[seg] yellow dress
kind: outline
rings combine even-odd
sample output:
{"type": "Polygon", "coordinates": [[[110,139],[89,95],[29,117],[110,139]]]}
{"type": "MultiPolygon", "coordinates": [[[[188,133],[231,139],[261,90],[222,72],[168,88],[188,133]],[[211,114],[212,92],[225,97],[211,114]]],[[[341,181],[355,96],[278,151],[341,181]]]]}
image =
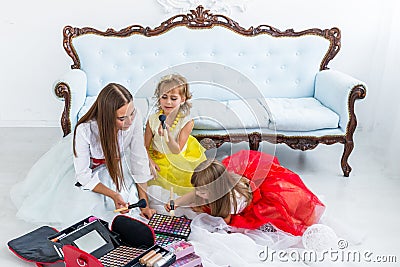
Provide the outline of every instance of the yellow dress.
{"type": "MultiPolygon", "coordinates": [[[[159,113],[150,115],[148,122],[153,135],[151,146],[149,152],[150,156],[153,160],[160,168],[155,179],[148,181],[148,185],[157,185],[169,190],[173,187],[174,193],[182,195],[193,190],[193,188],[190,182],[193,171],[198,165],[206,159],[205,150],[197,140],[197,139],[190,135],[182,151],[178,154],[173,154],[169,149],[164,137],[160,136],[158,133],[158,128],[160,124],[159,118],[159,113]]],[[[180,131],[191,119],[188,115],[179,119],[176,125],[172,130],[170,127],[171,134],[176,141],[180,131]]]]}

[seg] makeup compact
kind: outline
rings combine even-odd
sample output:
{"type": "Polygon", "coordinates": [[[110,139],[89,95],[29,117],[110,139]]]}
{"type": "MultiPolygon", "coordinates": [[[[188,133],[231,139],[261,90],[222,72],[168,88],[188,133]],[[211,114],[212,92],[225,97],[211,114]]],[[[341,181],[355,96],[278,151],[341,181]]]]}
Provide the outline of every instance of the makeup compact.
{"type": "Polygon", "coordinates": [[[191,230],[190,223],[191,225],[192,220],[187,218],[186,216],[179,216],[181,217],[165,215],[156,213],[151,218],[147,224],[152,227],[156,235],[156,244],[161,246],[165,246],[171,243],[176,242],[182,240],[187,240],[191,230]]]}

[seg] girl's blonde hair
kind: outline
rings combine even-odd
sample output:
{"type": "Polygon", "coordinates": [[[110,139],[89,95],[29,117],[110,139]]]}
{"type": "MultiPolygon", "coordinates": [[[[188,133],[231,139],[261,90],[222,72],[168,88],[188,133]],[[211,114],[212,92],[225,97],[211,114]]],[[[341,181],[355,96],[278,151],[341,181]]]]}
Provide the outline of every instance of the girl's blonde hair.
{"type": "Polygon", "coordinates": [[[182,98],[185,98],[185,102],[180,106],[180,112],[185,116],[189,114],[190,113],[190,109],[192,106],[190,102],[189,101],[192,97],[192,95],[189,90],[189,84],[187,83],[187,79],[181,75],[174,73],[176,74],[171,74],[163,76],[160,80],[155,91],[154,96],[157,100],[157,112],[161,110],[160,99],[161,97],[165,92],[162,91],[163,86],[166,85],[171,85],[171,89],[177,88],[181,88],[180,89],[179,91],[182,98]]]}
{"type": "Polygon", "coordinates": [[[118,137],[116,127],[116,111],[133,100],[131,93],[126,88],[119,84],[114,83],[110,83],[103,88],[99,94],[96,100],[88,111],[78,122],[74,129],[73,144],[73,151],[76,158],[77,155],[75,147],[76,129],[81,124],[93,120],[97,121],[99,132],[101,145],[105,159],[105,163],[109,173],[119,192],[123,184],[123,175],[122,166],[120,158],[120,150],[118,144],[118,137]]]}
{"type": "MultiPolygon", "coordinates": [[[[235,214],[237,210],[237,201],[235,191],[244,196],[249,204],[252,197],[252,194],[250,190],[248,180],[233,173],[228,172],[223,164],[216,160],[207,160],[199,164],[195,169],[191,179],[191,184],[196,188],[202,187],[207,192],[209,201],[210,215],[224,218],[231,214],[231,206],[233,205],[235,214]],[[232,199],[233,203],[230,203],[232,199]]],[[[196,203],[200,205],[202,200],[196,194],[196,203]]]]}

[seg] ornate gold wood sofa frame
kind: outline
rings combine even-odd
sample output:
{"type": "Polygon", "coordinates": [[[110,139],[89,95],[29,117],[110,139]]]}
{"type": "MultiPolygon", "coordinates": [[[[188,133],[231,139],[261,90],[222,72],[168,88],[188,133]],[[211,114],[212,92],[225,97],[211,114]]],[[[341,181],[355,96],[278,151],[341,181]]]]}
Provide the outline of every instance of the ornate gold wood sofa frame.
{"type": "MultiPolygon", "coordinates": [[[[78,28],[67,25],[63,31],[63,47],[73,62],[69,71],[55,83],[55,94],[65,102],[60,124],[66,137],[82,112],[90,105],[99,90],[109,82],[118,82],[123,84],[135,93],[136,101],[141,102],[146,115],[151,109],[150,97],[154,90],[155,83],[162,73],[174,70],[173,66],[183,66],[179,71],[193,70],[185,74],[191,79],[202,70],[209,69],[210,63],[217,67],[205,80],[210,79],[212,83],[235,87],[229,82],[236,81],[241,100],[251,109],[255,102],[266,108],[266,116],[259,116],[260,110],[254,111],[257,120],[269,120],[267,127],[263,121],[257,126],[246,126],[248,120],[241,117],[244,127],[230,131],[213,128],[207,129],[207,123],[194,129],[193,135],[208,147],[218,147],[226,142],[235,143],[245,141],[249,143],[250,149],[257,150],[261,141],[277,144],[283,143],[294,149],[303,151],[313,149],[320,144],[329,145],[339,143],[344,144],[344,151],[340,162],[345,177],[349,176],[351,170],[348,159],[354,147],[353,136],[358,122],[354,109],[355,101],[366,96],[366,84],[340,72],[330,70],[327,65],[341,49],[341,38],[340,31],[337,27],[322,30],[315,28],[296,32],[292,29],[281,31],[266,24],[246,29],[227,16],[214,14],[200,6],[188,14],[180,14],[172,17],[154,28],[135,25],[119,30],[109,29],[102,31],[90,27],[78,28]],[[338,115],[335,127],[295,128],[280,128],[276,119],[282,112],[273,112],[270,107],[283,99],[290,106],[292,100],[313,100],[338,115]],[[218,81],[220,69],[231,73],[218,81]],[[243,89],[255,85],[257,93],[248,93],[243,89]],[[242,76],[235,81],[238,72],[242,76]],[[105,59],[107,53],[109,58],[105,59]]],[[[199,98],[215,94],[211,84],[205,89],[197,89],[194,94],[201,91],[199,98]]],[[[215,101],[229,107],[234,100],[214,97],[215,101]]],[[[319,123],[319,116],[314,122],[319,123]]],[[[300,113],[295,110],[293,114],[300,113]]]]}

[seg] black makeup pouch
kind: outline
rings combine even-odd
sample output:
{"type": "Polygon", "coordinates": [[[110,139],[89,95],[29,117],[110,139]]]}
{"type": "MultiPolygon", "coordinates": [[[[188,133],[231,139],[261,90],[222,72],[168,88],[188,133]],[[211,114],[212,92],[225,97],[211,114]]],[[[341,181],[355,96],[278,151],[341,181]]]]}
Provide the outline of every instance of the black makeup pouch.
{"type": "MultiPolygon", "coordinates": [[[[96,267],[115,266],[125,267],[132,266],[140,266],[139,259],[154,249],[163,259],[169,253],[164,248],[155,246],[155,235],[153,229],[145,223],[130,217],[122,215],[118,215],[114,219],[111,225],[111,229],[108,228],[108,223],[95,217],[89,217],[61,231],[52,228],[47,226],[43,226],[22,236],[8,242],[9,248],[20,258],[34,263],[38,266],[96,267]]],[[[163,266],[168,266],[175,261],[175,255],[168,255],[169,257],[163,266]]]]}
{"type": "Polygon", "coordinates": [[[11,251],[20,258],[26,261],[34,263],[38,266],[45,266],[57,263],[63,261],[56,249],[54,248],[54,244],[47,237],[54,235],[59,232],[55,229],[48,226],[43,226],[22,236],[12,240],[8,242],[8,246],[11,251]]]}

